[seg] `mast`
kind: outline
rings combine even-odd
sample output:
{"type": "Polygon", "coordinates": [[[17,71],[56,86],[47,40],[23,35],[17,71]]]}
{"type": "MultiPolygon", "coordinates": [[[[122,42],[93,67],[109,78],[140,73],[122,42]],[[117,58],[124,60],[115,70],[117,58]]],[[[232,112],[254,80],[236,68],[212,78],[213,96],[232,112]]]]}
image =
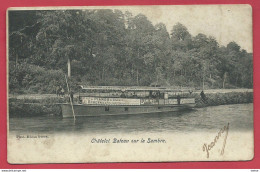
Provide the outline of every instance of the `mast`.
{"type": "Polygon", "coordinates": [[[68,82],[66,75],[65,76],[66,83],[67,85],[68,93],[69,95],[70,103],[72,110],[74,121],[75,123],[76,117],[75,119],[75,114],[73,105],[72,98],[70,94],[71,91],[69,87],[68,82]]]}
{"type": "Polygon", "coordinates": [[[71,76],[71,65],[70,58],[68,58],[68,63],[67,61],[68,69],[68,78],[72,77],[71,76]]]}

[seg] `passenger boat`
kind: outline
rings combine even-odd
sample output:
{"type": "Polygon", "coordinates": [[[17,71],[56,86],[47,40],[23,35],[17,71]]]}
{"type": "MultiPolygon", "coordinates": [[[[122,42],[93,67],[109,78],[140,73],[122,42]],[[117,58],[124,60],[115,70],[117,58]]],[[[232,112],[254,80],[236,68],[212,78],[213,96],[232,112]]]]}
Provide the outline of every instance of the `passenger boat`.
{"type": "Polygon", "coordinates": [[[61,104],[62,116],[65,117],[90,116],[118,115],[152,113],[167,112],[176,111],[193,108],[195,105],[195,98],[194,98],[191,90],[179,90],[161,87],[131,87],[109,86],[89,86],[87,87],[81,86],[81,90],[78,97],[77,101],[66,103],[61,104]]]}

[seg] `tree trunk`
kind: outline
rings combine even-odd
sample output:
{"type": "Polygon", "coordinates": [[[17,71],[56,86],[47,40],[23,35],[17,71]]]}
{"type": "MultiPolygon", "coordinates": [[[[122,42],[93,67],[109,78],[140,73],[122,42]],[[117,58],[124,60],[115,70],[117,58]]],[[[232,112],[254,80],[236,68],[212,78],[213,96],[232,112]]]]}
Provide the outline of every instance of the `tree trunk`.
{"type": "Polygon", "coordinates": [[[91,44],[90,53],[89,52],[90,57],[94,57],[92,55],[93,48],[93,44],[91,44]]]}
{"type": "Polygon", "coordinates": [[[137,68],[137,76],[136,81],[137,79],[137,84],[139,87],[139,72],[137,68]]]}
{"type": "Polygon", "coordinates": [[[222,82],[223,86],[223,90],[225,87],[225,85],[227,74],[225,71],[223,78],[223,84],[222,82]]]}
{"type": "Polygon", "coordinates": [[[156,85],[158,85],[159,77],[158,73],[156,73],[156,85]]]}
{"type": "Polygon", "coordinates": [[[133,62],[132,64],[131,71],[131,76],[133,80],[134,78],[134,71],[133,62]]]}
{"type": "Polygon", "coordinates": [[[203,79],[202,83],[203,87],[202,89],[204,90],[204,72],[203,75],[203,79]]]}
{"type": "Polygon", "coordinates": [[[70,79],[71,75],[71,62],[69,57],[68,59],[68,63],[67,61],[68,67],[68,76],[70,79]]]}
{"type": "Polygon", "coordinates": [[[253,73],[251,73],[250,82],[250,87],[251,85],[253,89],[253,73]]]}
{"type": "MultiPolygon", "coordinates": [[[[137,84],[139,87],[139,72],[137,68],[137,84]]],[[[137,53],[138,59],[139,62],[139,57],[140,53],[139,55],[140,51],[139,53],[139,47],[137,52],[138,54],[137,53]]]]}
{"type": "Polygon", "coordinates": [[[237,86],[237,82],[238,82],[239,75],[237,73],[235,85],[237,86]]]}
{"type": "Polygon", "coordinates": [[[203,69],[202,73],[203,71],[202,76],[203,78],[202,79],[203,91],[205,87],[205,72],[206,68],[205,70],[205,65],[204,64],[203,69]]]}
{"type": "Polygon", "coordinates": [[[103,66],[102,73],[102,77],[101,75],[102,81],[104,79],[105,69],[103,66]]]}
{"type": "Polygon", "coordinates": [[[18,54],[16,54],[16,60],[15,67],[17,67],[18,63],[18,54]]]}

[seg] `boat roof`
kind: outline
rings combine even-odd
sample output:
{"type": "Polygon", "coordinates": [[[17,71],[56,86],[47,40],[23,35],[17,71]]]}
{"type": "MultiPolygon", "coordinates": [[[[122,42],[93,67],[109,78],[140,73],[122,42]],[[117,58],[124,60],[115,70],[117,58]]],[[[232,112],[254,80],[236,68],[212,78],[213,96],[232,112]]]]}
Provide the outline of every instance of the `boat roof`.
{"type": "Polygon", "coordinates": [[[84,90],[101,90],[118,91],[152,91],[173,92],[178,92],[194,90],[195,89],[187,88],[179,88],[181,89],[166,87],[150,87],[142,86],[144,87],[136,86],[86,86],[80,85],[80,87],[84,90]]]}

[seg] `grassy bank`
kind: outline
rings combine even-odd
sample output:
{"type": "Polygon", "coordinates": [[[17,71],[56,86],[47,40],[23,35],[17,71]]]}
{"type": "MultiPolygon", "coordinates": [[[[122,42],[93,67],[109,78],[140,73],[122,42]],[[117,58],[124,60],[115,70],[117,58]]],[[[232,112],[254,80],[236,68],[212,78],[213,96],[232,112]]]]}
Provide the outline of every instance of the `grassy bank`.
{"type": "Polygon", "coordinates": [[[253,103],[253,92],[230,92],[226,93],[205,93],[206,97],[205,101],[202,100],[200,95],[199,93],[195,93],[196,108],[197,107],[203,107],[212,106],[223,105],[234,104],[253,103]]]}
{"type": "MultiPolygon", "coordinates": [[[[68,101],[68,96],[67,98],[63,98],[50,96],[46,97],[47,96],[43,96],[41,99],[37,98],[38,99],[26,98],[21,99],[15,98],[10,98],[9,101],[9,113],[10,117],[14,117],[35,116],[42,116],[46,115],[57,116],[61,115],[61,110],[58,104],[59,103],[69,102],[68,101]]],[[[205,92],[206,98],[205,102],[202,100],[199,92],[196,92],[192,94],[194,94],[197,108],[211,106],[224,105],[231,104],[235,104],[252,103],[253,101],[253,92],[236,92],[216,93],[212,93],[214,92],[209,93],[205,92]]]]}
{"type": "Polygon", "coordinates": [[[52,116],[57,116],[61,115],[61,110],[58,104],[58,103],[62,103],[66,102],[66,98],[56,98],[50,97],[52,98],[36,99],[19,99],[13,98],[9,99],[9,116],[12,117],[20,117],[39,116],[49,115],[52,116]]]}

